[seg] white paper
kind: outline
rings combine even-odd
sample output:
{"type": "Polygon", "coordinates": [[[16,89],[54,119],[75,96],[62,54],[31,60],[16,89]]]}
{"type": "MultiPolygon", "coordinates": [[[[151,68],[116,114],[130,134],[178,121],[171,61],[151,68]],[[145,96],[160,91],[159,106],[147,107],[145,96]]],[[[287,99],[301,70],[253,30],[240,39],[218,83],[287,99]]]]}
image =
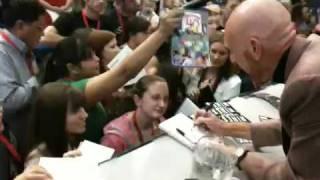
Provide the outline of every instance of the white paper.
{"type": "MultiPolygon", "coordinates": [[[[264,116],[269,117],[275,119],[280,119],[279,111],[270,104],[267,102],[261,99],[253,97],[237,97],[228,102],[234,108],[242,115],[246,117],[249,120],[254,123],[260,122],[260,120],[259,116],[264,116]]],[[[280,98],[283,90],[284,88],[284,84],[277,84],[268,87],[262,90],[255,92],[256,93],[266,93],[280,98]]]]}
{"type": "Polygon", "coordinates": [[[159,126],[161,130],[167,133],[167,134],[175,139],[184,145],[191,149],[193,149],[195,145],[201,137],[202,137],[208,134],[193,125],[193,121],[182,113],[180,113],[176,115],[167,120],[162,122],[159,126]],[[177,130],[177,129],[181,130],[184,134],[184,136],[180,134],[177,130]]]}
{"type": "MultiPolygon", "coordinates": [[[[121,51],[117,54],[117,56],[113,58],[111,62],[106,66],[111,69],[116,67],[120,65],[125,59],[125,58],[129,56],[133,51],[128,45],[125,45],[121,51]]],[[[125,86],[131,85],[135,83],[141,78],[147,74],[145,70],[143,68],[137,75],[126,83],[125,86]]]]}
{"type": "Polygon", "coordinates": [[[111,148],[94,143],[86,140],[80,144],[79,149],[81,153],[81,157],[79,158],[83,158],[86,160],[94,162],[96,164],[109,159],[113,156],[115,150],[111,148]]]}
{"type": "Polygon", "coordinates": [[[54,180],[102,180],[99,170],[98,165],[95,164],[89,161],[87,161],[82,158],[76,157],[78,158],[49,158],[42,157],[40,160],[39,165],[47,170],[54,180]]]}
{"type": "Polygon", "coordinates": [[[176,113],[177,114],[181,113],[187,116],[190,116],[195,115],[198,110],[200,110],[200,108],[192,102],[189,98],[185,98],[183,102],[179,108],[176,113]]]}

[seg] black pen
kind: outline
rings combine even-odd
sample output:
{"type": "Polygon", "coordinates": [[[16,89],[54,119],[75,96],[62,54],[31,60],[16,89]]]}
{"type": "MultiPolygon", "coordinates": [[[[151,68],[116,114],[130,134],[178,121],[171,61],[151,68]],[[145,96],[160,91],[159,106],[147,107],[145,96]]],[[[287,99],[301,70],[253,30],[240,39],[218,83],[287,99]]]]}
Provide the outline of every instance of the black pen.
{"type": "Polygon", "coordinates": [[[187,140],[193,144],[195,144],[191,139],[187,137],[183,131],[178,128],[176,128],[176,131],[181,135],[187,139],[187,140]]]}

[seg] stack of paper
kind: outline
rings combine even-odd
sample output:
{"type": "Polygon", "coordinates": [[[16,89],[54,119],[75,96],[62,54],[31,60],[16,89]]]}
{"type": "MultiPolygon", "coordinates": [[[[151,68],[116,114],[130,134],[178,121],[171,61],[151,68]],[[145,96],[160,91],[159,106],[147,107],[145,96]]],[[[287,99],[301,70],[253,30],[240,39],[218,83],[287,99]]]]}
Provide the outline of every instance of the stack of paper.
{"type": "Polygon", "coordinates": [[[85,140],[80,144],[79,149],[82,155],[81,158],[94,162],[96,164],[97,164],[106,160],[110,159],[113,155],[115,150],[111,148],[110,148],[85,140]]]}
{"type": "Polygon", "coordinates": [[[44,157],[40,159],[39,165],[46,169],[52,176],[54,180],[101,180],[98,164],[103,161],[110,159],[113,155],[114,149],[109,148],[86,140],[80,144],[79,149],[81,153],[81,156],[73,158],[48,158],[44,157]]]}
{"type": "Polygon", "coordinates": [[[99,169],[97,165],[90,161],[87,161],[82,158],[40,158],[40,160],[39,165],[46,169],[53,178],[55,180],[94,180],[102,180],[101,175],[100,177],[99,169]]]}

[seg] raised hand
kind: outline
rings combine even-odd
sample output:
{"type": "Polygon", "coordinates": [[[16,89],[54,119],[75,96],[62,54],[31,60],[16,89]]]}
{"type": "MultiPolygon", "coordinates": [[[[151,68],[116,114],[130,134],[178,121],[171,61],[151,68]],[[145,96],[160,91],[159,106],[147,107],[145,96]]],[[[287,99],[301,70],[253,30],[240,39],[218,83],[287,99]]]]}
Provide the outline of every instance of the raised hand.
{"type": "Polygon", "coordinates": [[[169,36],[173,33],[176,28],[180,26],[184,13],[182,9],[176,9],[172,10],[169,10],[163,13],[160,18],[160,24],[159,31],[164,35],[168,37],[169,36]]]}

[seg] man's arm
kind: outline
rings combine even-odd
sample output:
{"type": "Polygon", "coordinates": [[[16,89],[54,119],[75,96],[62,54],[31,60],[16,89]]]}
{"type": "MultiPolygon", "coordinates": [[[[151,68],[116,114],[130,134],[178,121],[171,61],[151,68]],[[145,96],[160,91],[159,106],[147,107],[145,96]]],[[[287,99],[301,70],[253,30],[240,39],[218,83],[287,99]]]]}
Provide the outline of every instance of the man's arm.
{"type": "Polygon", "coordinates": [[[255,147],[268,146],[276,145],[281,144],[281,126],[279,120],[271,120],[267,122],[261,123],[227,123],[220,120],[211,113],[201,112],[197,112],[195,124],[203,125],[213,133],[222,136],[228,136],[246,139],[252,139],[255,147]]]}
{"type": "Polygon", "coordinates": [[[0,51],[0,101],[4,101],[4,104],[6,108],[9,112],[15,112],[23,107],[29,103],[30,103],[32,97],[33,97],[38,86],[38,83],[35,77],[33,76],[26,82],[22,83],[17,80],[16,77],[15,71],[17,70],[18,71],[20,67],[14,67],[14,65],[13,61],[8,55],[3,52],[0,51]]]}
{"type": "Polygon", "coordinates": [[[286,90],[283,93],[281,103],[281,110],[282,124],[287,133],[291,136],[291,141],[290,148],[287,155],[287,160],[284,162],[273,162],[255,153],[248,153],[248,155],[240,164],[240,165],[252,179],[266,180],[299,179],[320,179],[320,170],[319,172],[320,160],[319,152],[320,146],[320,123],[319,121],[320,113],[319,109],[320,105],[320,75],[314,75],[301,78],[293,83],[287,84],[286,90]]]}

